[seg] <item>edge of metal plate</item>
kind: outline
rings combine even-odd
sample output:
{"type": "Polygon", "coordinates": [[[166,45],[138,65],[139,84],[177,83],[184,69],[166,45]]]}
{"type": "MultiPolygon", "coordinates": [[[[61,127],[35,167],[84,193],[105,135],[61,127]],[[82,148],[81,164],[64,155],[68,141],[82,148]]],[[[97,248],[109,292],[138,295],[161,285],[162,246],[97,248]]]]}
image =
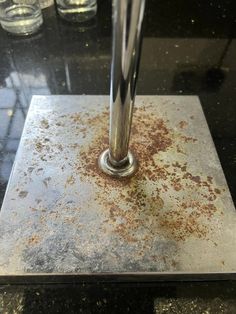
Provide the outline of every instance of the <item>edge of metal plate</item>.
{"type": "MultiPolygon", "coordinates": [[[[52,282],[111,281],[128,281],[219,280],[236,280],[236,254],[233,250],[236,243],[236,213],[218,157],[199,100],[197,96],[137,96],[131,147],[141,158],[140,169],[143,176],[137,178],[152,191],[147,201],[138,193],[126,188],[128,183],[124,182],[118,188],[104,177],[97,179],[97,168],[90,163],[107,144],[108,114],[108,96],[34,96],[30,107],[22,137],[9,181],[0,216],[0,283],[52,282]],[[68,267],[74,254],[82,261],[86,255],[79,256],[74,244],[77,230],[81,227],[77,221],[84,221],[88,228],[92,229],[96,223],[104,227],[103,221],[97,220],[96,211],[104,207],[102,215],[106,227],[97,235],[97,241],[101,241],[104,231],[107,235],[102,246],[108,249],[97,256],[90,252],[94,249],[87,241],[87,248],[83,253],[94,259],[104,259],[108,266],[100,264],[100,271],[95,264],[85,266],[92,271],[81,270],[75,271],[78,259],[72,260],[72,268],[68,267]],[[115,195],[104,194],[110,199],[108,203],[111,208],[107,208],[107,200],[103,198],[98,202],[90,220],[85,212],[75,213],[74,205],[80,196],[82,206],[88,209],[87,204],[90,195],[85,193],[75,197],[76,187],[92,190],[86,176],[93,178],[92,186],[115,195]],[[116,257],[110,257],[109,247],[116,244],[123,259],[129,249],[131,259],[136,257],[141,241],[151,246],[143,249],[144,254],[157,250],[159,255],[151,261],[146,256],[136,260],[136,265],[125,261],[123,272],[116,263],[116,257]],[[156,201],[160,205],[157,212],[140,213],[148,232],[142,229],[139,220],[138,208],[143,206],[148,212],[147,203],[156,201]],[[60,164],[63,174],[58,180],[53,182],[51,175],[55,174],[55,168],[62,156],[67,160],[67,166],[60,164]],[[120,198],[121,189],[125,190],[123,197],[126,203],[132,204],[133,211],[123,210],[113,202],[120,198]],[[144,148],[152,149],[153,144],[159,151],[152,151],[152,165],[158,168],[157,175],[147,161],[144,148]],[[204,262],[194,263],[197,255],[199,259],[214,258],[214,265],[207,261],[209,271],[204,270],[204,262]],[[48,249],[45,253],[40,239],[46,232],[52,232],[51,238],[46,238],[48,249]],[[50,260],[53,249],[57,249],[63,258],[58,260],[59,265],[50,260]],[[163,198],[165,203],[170,200],[179,206],[175,211],[171,207],[163,208],[163,198]],[[191,206],[183,201],[191,189],[193,199],[191,206]],[[81,180],[75,182],[74,173],[75,169],[82,175],[81,180]],[[73,245],[68,248],[62,245],[72,238],[73,245]],[[63,133],[71,135],[67,144],[63,140],[63,133]],[[198,146],[200,151],[195,160],[188,159],[188,155],[198,154],[198,146]],[[160,184],[157,195],[154,190],[157,179],[160,184]],[[148,234],[157,228],[158,232],[147,239],[148,234]],[[114,264],[114,271],[108,271],[112,260],[114,264]],[[54,207],[55,201],[58,209],[66,209],[57,213],[54,207]],[[130,198],[140,198],[140,203],[135,203],[130,198]],[[184,254],[183,261],[178,255],[180,249],[184,254]],[[65,240],[60,236],[65,234],[65,229],[69,234],[65,240]],[[47,171],[40,170],[42,165],[48,165],[47,171]],[[85,162],[74,164],[78,157],[85,162]],[[54,236],[58,226],[62,233],[54,236]],[[66,192],[61,196],[58,191],[63,188],[66,192]],[[165,254],[161,261],[156,259],[161,254],[165,254]],[[199,271],[190,271],[192,264],[199,271]],[[145,236],[147,240],[139,240],[140,235],[145,236]],[[197,244],[199,250],[191,255],[197,244]],[[199,205],[198,199],[205,202],[203,206],[199,205]],[[40,263],[46,263],[44,272],[40,263]],[[179,216],[179,209],[183,209],[183,215],[179,216]],[[155,262],[160,266],[155,272],[155,262]],[[41,200],[43,195],[47,195],[46,200],[41,200]],[[108,189],[110,185],[114,187],[114,191],[108,189]],[[219,251],[224,259],[219,259],[219,251]],[[145,262],[149,268],[145,272],[145,262]],[[180,269],[186,266],[186,272],[180,269]],[[47,255],[47,262],[42,255],[47,255]],[[214,178],[208,172],[213,172],[214,178]],[[205,250],[206,242],[209,247],[205,250]],[[59,187],[62,181],[64,185],[59,187]]],[[[82,240],[86,241],[87,233],[82,240]]],[[[135,178],[131,183],[135,186],[135,178]]]]}

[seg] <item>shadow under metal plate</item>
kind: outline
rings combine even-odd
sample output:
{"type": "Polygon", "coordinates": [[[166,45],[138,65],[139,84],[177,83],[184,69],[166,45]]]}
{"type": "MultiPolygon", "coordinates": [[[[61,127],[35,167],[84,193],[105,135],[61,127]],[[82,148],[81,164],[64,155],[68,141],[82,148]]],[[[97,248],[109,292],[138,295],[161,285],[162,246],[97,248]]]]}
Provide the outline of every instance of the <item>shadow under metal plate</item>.
{"type": "Polygon", "coordinates": [[[53,281],[78,280],[133,280],[214,279],[235,278],[236,264],[236,212],[213,143],[198,97],[192,96],[137,96],[136,100],[130,147],[139,161],[139,170],[132,178],[123,180],[112,179],[101,173],[97,165],[97,160],[101,152],[108,147],[108,96],[35,96],[31,104],[2,208],[0,219],[0,281],[39,280],[53,281]]]}

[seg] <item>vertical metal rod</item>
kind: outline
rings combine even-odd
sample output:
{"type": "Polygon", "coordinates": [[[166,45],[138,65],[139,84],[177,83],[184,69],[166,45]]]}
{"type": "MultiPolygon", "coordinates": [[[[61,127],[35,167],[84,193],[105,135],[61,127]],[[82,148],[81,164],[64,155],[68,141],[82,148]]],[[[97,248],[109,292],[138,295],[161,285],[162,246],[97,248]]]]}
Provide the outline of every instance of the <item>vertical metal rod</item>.
{"type": "Polygon", "coordinates": [[[111,79],[110,102],[110,134],[109,139],[110,161],[113,165],[121,164],[127,159],[133,108],[140,56],[141,36],[141,29],[143,17],[145,0],[113,0],[113,34],[111,79]]]}
{"type": "Polygon", "coordinates": [[[109,150],[104,152],[100,157],[99,164],[102,170],[109,174],[117,176],[126,176],[132,174],[137,166],[133,156],[129,151],[129,142],[132,119],[133,108],[135,96],[141,48],[141,39],[143,15],[144,15],[145,0],[113,0],[113,31],[112,54],[111,77],[110,102],[110,120],[109,143],[109,150]]]}

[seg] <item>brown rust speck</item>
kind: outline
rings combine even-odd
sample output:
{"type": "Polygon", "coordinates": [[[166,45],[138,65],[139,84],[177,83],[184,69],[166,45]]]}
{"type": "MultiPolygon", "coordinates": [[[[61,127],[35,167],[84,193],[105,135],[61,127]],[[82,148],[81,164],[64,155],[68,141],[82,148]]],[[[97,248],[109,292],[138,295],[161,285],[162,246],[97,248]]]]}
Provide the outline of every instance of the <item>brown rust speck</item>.
{"type": "Polygon", "coordinates": [[[184,142],[186,143],[190,142],[194,143],[198,141],[196,138],[191,137],[182,135],[181,137],[184,142]]]}
{"type": "Polygon", "coordinates": [[[198,184],[202,183],[201,182],[201,180],[200,176],[195,176],[188,172],[187,172],[183,175],[183,179],[189,179],[194,182],[198,184]]]}
{"type": "Polygon", "coordinates": [[[187,127],[188,125],[188,123],[187,122],[183,120],[184,121],[180,121],[179,124],[178,124],[181,129],[183,129],[187,127]]]}
{"type": "Polygon", "coordinates": [[[35,149],[38,150],[36,151],[40,153],[43,149],[43,144],[40,142],[36,142],[35,145],[35,149]]]}
{"type": "Polygon", "coordinates": [[[65,186],[69,185],[73,185],[75,182],[75,177],[72,175],[67,178],[65,186]]]}
{"type": "Polygon", "coordinates": [[[35,245],[39,243],[40,241],[40,239],[38,235],[35,235],[31,236],[28,240],[28,245],[35,245]]]}
{"type": "Polygon", "coordinates": [[[42,128],[47,129],[49,128],[49,124],[48,120],[44,119],[43,120],[42,119],[40,123],[42,128]]]}
{"type": "Polygon", "coordinates": [[[19,194],[18,194],[20,198],[24,198],[28,195],[28,191],[20,191],[19,194]]]}
{"type": "Polygon", "coordinates": [[[51,182],[51,177],[47,177],[42,180],[44,181],[42,181],[46,188],[48,187],[50,180],[51,182]]]}

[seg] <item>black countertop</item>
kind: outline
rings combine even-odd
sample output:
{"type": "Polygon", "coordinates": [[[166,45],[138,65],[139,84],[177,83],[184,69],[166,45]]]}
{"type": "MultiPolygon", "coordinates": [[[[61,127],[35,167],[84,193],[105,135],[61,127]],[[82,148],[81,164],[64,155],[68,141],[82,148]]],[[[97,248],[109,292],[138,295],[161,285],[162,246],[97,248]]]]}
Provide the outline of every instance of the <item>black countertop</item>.
{"type": "MultiPolygon", "coordinates": [[[[236,97],[236,3],[232,0],[197,1],[169,0],[163,1],[147,0],[144,25],[144,39],[138,86],[138,94],[180,95],[199,95],[234,202],[236,201],[236,107],[234,102],[236,97]]],[[[109,0],[98,0],[98,13],[95,19],[85,24],[76,25],[68,24],[57,17],[53,7],[44,10],[44,24],[42,30],[35,35],[27,38],[13,37],[0,29],[0,204],[3,198],[13,162],[32,95],[39,94],[109,94],[109,88],[111,45],[111,8],[109,0]]],[[[0,313],[59,313],[98,313],[102,312],[115,313],[152,313],[154,309],[158,313],[236,313],[236,283],[227,281],[223,283],[168,283],[147,285],[143,284],[64,285],[2,286],[0,290],[0,313]]]]}

